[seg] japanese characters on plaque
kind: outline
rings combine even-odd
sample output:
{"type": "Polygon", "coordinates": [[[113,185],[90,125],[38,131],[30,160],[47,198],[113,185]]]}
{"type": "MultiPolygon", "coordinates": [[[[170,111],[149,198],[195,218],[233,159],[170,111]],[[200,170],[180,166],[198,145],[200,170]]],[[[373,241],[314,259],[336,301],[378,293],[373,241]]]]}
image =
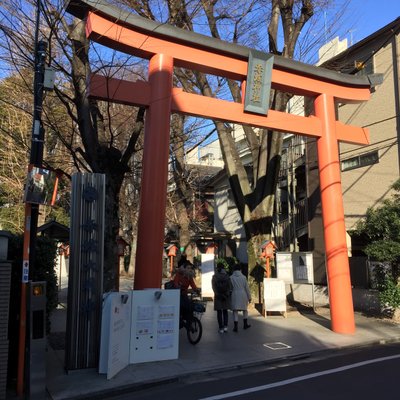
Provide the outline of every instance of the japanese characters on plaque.
{"type": "Polygon", "coordinates": [[[249,56],[246,89],[244,107],[244,111],[265,115],[268,113],[270,97],[271,82],[271,78],[274,58],[273,55],[253,50],[250,50],[249,56]]]}
{"type": "MultiPolygon", "coordinates": [[[[81,309],[89,316],[96,308],[97,289],[97,284],[99,269],[98,259],[99,249],[99,224],[96,218],[96,211],[95,213],[93,206],[88,208],[90,211],[84,214],[84,219],[82,225],[82,231],[81,235],[82,239],[81,246],[81,258],[83,262],[82,281],[82,289],[85,294],[82,298],[81,309]]],[[[95,203],[99,199],[99,194],[97,188],[89,184],[86,184],[83,189],[82,196],[84,203],[89,204],[95,203]]]]}

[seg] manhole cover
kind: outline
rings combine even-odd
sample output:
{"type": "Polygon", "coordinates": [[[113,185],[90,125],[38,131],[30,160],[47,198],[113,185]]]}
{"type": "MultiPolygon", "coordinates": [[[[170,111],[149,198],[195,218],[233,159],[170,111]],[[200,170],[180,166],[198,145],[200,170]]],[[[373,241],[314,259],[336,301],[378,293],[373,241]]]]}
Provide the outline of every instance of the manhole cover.
{"type": "Polygon", "coordinates": [[[266,343],[262,345],[272,350],[288,349],[292,347],[284,343],[280,342],[276,342],[272,343],[266,343]]]}

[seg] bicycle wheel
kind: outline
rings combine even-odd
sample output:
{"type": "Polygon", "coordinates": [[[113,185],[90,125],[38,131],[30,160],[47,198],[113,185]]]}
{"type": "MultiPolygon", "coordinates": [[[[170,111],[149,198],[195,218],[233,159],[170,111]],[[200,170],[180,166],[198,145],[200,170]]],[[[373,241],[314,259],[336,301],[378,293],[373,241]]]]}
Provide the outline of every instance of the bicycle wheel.
{"type": "Polygon", "coordinates": [[[200,340],[202,336],[202,326],[201,322],[198,318],[193,316],[190,322],[188,322],[187,331],[187,336],[190,343],[194,345],[198,343],[200,340]]]}

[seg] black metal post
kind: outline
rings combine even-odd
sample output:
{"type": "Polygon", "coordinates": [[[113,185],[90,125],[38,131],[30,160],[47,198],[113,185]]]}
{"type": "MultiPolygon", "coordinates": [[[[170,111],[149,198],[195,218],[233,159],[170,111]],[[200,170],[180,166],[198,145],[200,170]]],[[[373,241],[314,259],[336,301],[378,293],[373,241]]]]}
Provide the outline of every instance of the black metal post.
{"type": "MultiPolygon", "coordinates": [[[[30,167],[42,167],[44,147],[44,137],[45,131],[42,122],[42,110],[44,87],[45,64],[47,47],[47,42],[43,41],[38,41],[35,59],[34,96],[34,108],[31,146],[30,161],[30,167]]],[[[29,257],[30,265],[34,266],[36,255],[36,244],[39,209],[39,204],[31,204],[30,238],[29,257]]]]}
{"type": "MultiPolygon", "coordinates": [[[[36,255],[36,243],[39,209],[39,205],[25,202],[24,248],[22,272],[21,291],[19,342],[18,359],[17,393],[20,397],[24,394],[25,380],[25,371],[29,366],[25,365],[26,341],[26,300],[27,283],[29,279],[29,269],[34,266],[36,255]]],[[[44,86],[45,65],[47,46],[47,42],[43,41],[38,41],[40,9],[40,0],[38,0],[37,11],[37,17],[35,35],[35,53],[34,76],[34,100],[33,121],[31,147],[29,166],[28,171],[33,167],[41,167],[43,162],[44,140],[44,128],[42,122],[42,109],[44,86]]]]}

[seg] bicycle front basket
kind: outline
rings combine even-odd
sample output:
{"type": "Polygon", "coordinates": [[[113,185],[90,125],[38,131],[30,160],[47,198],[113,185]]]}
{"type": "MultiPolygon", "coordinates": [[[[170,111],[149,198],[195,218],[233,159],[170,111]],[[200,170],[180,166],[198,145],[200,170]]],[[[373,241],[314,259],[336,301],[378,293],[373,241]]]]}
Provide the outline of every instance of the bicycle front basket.
{"type": "Polygon", "coordinates": [[[201,302],[194,302],[193,305],[193,311],[196,312],[200,313],[204,313],[206,309],[205,303],[201,302]]]}

